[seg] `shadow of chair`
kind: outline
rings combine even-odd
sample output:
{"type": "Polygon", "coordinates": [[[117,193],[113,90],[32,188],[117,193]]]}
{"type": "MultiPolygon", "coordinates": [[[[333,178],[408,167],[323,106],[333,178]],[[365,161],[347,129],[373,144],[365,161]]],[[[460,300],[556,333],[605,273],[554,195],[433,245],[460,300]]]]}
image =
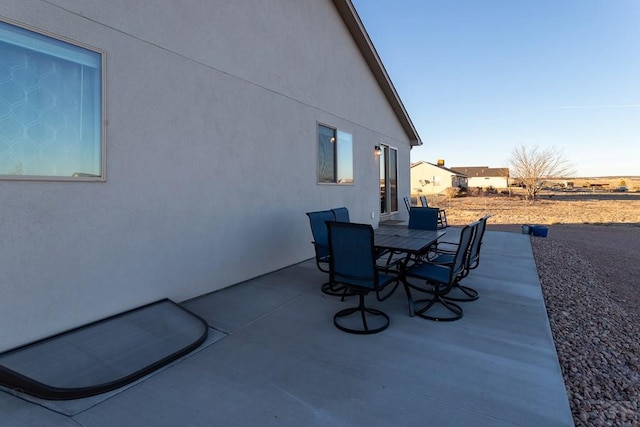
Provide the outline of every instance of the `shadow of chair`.
{"type": "Polygon", "coordinates": [[[474,230],[473,226],[467,225],[461,230],[459,243],[451,264],[437,264],[430,262],[419,262],[407,267],[401,266],[401,278],[409,299],[413,313],[418,316],[426,319],[438,321],[451,321],[460,319],[463,315],[463,311],[460,306],[444,298],[462,277],[466,268],[466,261],[474,230]],[[431,297],[413,301],[411,295],[411,289],[426,293],[431,297]],[[409,282],[408,278],[414,278],[424,281],[424,286],[416,285],[409,282]],[[444,314],[440,315],[428,313],[430,309],[433,313],[437,310],[443,311],[437,307],[445,309],[444,314]]]}
{"type": "Polygon", "coordinates": [[[330,282],[344,286],[354,295],[359,296],[359,302],[357,306],[341,310],[334,315],[334,325],[339,329],[346,332],[356,334],[373,334],[385,330],[389,324],[389,318],[387,314],[377,309],[365,306],[365,296],[374,292],[378,301],[382,301],[388,298],[396,289],[399,283],[398,276],[384,273],[377,268],[374,242],[374,233],[372,225],[340,222],[327,222],[330,258],[330,282]],[[394,282],[395,285],[389,288],[394,282]]]}
{"type": "MultiPolygon", "coordinates": [[[[446,211],[443,209],[436,208],[434,209],[438,209],[438,224],[439,228],[445,228],[449,225],[447,224],[446,211]]],[[[420,196],[420,200],[422,207],[428,208],[428,202],[426,196],[420,196]]]]}

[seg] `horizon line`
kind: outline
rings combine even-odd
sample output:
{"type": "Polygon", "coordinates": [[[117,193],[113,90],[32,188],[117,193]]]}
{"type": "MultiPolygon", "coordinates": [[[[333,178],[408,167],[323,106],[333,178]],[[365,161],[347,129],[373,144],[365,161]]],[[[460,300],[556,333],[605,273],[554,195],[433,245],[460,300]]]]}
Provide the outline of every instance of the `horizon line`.
{"type": "Polygon", "coordinates": [[[548,107],[547,109],[555,110],[562,109],[608,109],[631,108],[640,108],[640,104],[613,104],[611,105],[593,105],[589,106],[571,105],[564,106],[548,107]]]}

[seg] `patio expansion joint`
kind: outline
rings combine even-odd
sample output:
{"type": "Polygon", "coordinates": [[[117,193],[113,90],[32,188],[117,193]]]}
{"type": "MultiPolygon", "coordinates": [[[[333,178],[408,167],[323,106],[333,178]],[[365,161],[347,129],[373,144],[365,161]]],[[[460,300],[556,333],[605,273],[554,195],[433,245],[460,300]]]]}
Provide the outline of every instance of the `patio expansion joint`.
{"type": "MultiPolygon", "coordinates": [[[[278,312],[283,310],[291,305],[299,299],[306,295],[302,294],[299,294],[287,300],[279,305],[259,316],[249,321],[243,325],[239,327],[233,331],[221,331],[228,335],[232,335],[235,332],[241,331],[270,316],[278,312]]],[[[215,328],[219,330],[219,328],[215,328]]]]}

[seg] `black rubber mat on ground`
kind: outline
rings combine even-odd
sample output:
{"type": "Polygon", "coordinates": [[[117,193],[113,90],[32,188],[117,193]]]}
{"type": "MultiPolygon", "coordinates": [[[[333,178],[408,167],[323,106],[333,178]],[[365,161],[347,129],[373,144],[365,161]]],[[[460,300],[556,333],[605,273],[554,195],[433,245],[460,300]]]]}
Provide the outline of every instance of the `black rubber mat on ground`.
{"type": "Polygon", "coordinates": [[[0,385],[45,399],[73,399],[95,395],[121,387],[175,360],[200,346],[207,339],[208,327],[204,320],[170,300],[165,299],[23,346],[0,354],[0,385]]]}

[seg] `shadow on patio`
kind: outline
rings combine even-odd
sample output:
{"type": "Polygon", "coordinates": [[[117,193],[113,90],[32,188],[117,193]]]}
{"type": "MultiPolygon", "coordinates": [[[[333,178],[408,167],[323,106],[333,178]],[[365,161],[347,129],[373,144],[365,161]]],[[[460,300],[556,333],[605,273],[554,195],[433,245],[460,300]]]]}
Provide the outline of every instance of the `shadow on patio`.
{"type": "Polygon", "coordinates": [[[372,336],[357,336],[341,332],[332,325],[332,314],[355,301],[342,302],[319,291],[327,276],[317,270],[312,260],[186,302],[182,305],[204,318],[214,330],[217,340],[131,386],[63,412],[66,416],[5,393],[0,393],[0,412],[7,425],[151,425],[158,426],[263,425],[385,425],[472,425],[569,426],[573,423],[528,237],[508,232],[486,232],[480,265],[463,282],[481,292],[479,300],[463,304],[464,317],[456,322],[440,323],[409,317],[405,297],[401,287],[391,299],[380,303],[369,297],[368,303],[382,308],[392,318],[388,330],[372,336]]]}

